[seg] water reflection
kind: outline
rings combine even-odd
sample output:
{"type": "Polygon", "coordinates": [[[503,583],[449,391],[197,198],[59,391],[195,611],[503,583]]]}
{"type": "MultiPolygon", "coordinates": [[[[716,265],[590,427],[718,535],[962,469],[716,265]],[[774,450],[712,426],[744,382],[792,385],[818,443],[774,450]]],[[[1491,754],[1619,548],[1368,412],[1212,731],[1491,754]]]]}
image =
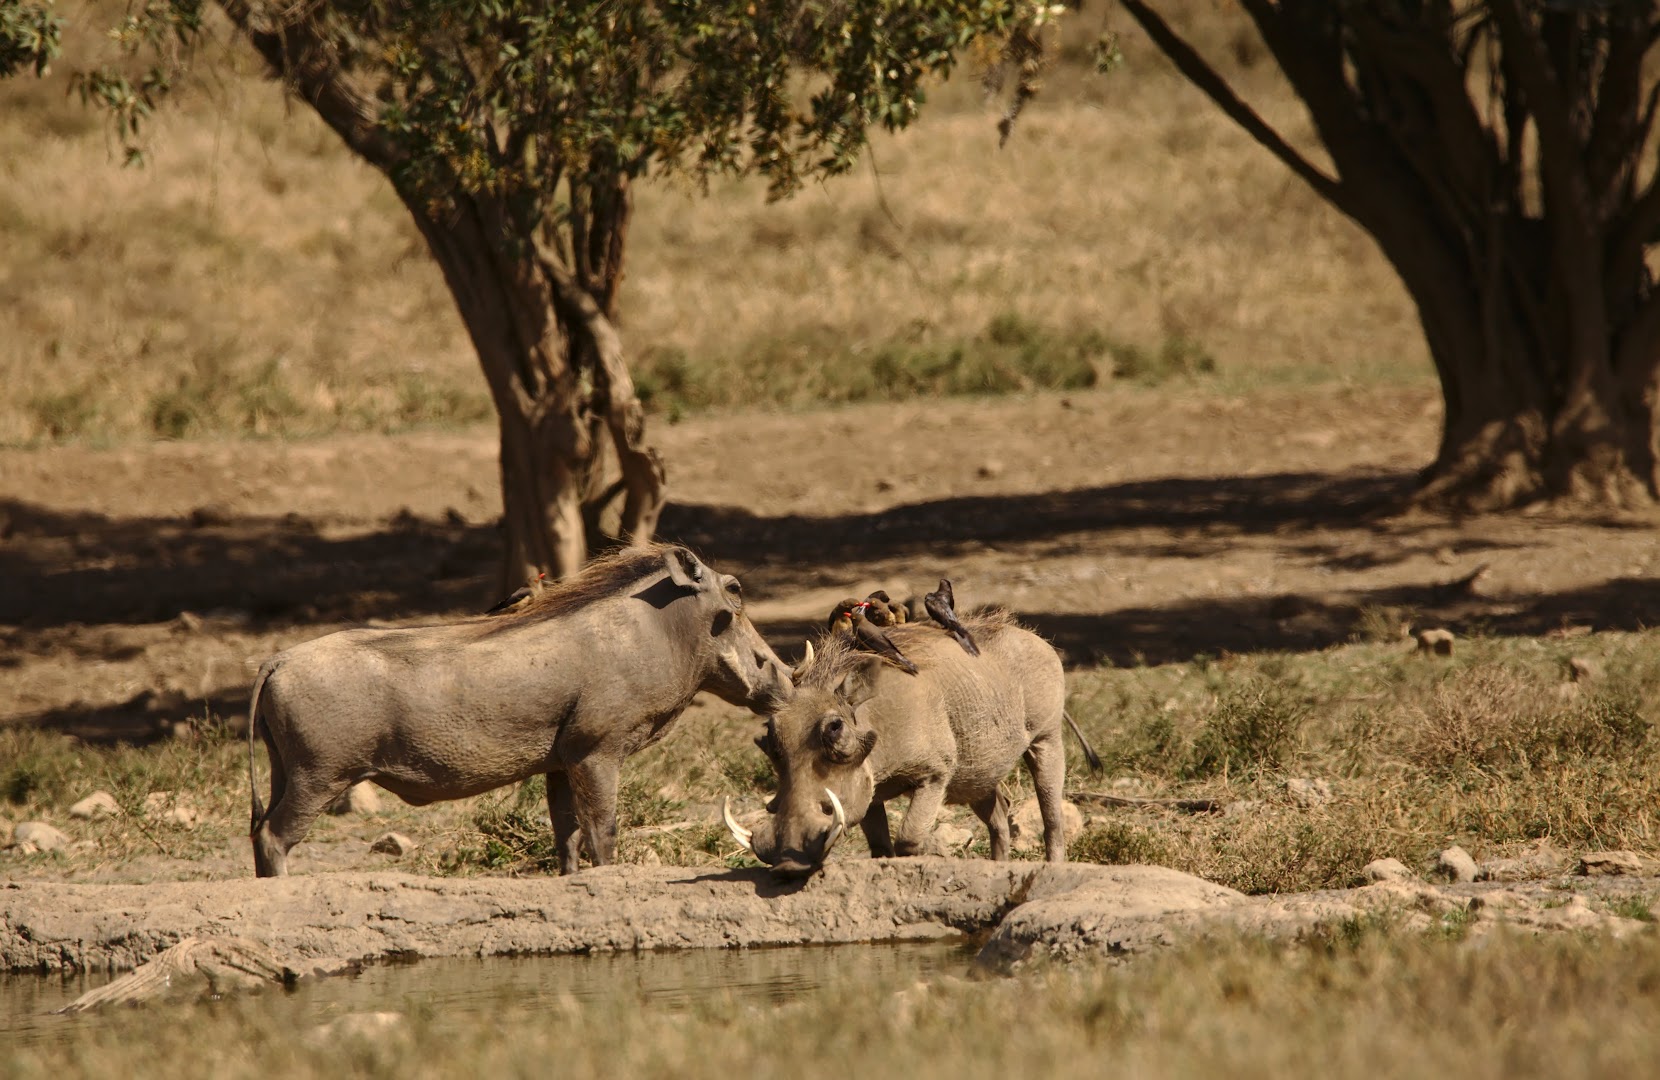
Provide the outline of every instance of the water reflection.
{"type": "MultiPolygon", "coordinates": [[[[319,1023],[353,1012],[418,1010],[439,1024],[461,1026],[484,1015],[497,1018],[621,999],[673,1013],[713,1002],[760,1006],[804,999],[823,989],[859,983],[892,987],[966,972],[974,952],[960,942],[730,950],[693,950],[544,957],[428,960],[368,966],[358,975],[304,984],[287,998],[302,1017],[319,1023]]],[[[61,1036],[81,1025],[99,1022],[103,1013],[58,1016],[51,1013],[87,991],[112,980],[110,974],[63,977],[0,976],[0,1042],[18,1045],[61,1036]]],[[[140,1007],[166,1009],[165,1002],[140,1007]]]]}

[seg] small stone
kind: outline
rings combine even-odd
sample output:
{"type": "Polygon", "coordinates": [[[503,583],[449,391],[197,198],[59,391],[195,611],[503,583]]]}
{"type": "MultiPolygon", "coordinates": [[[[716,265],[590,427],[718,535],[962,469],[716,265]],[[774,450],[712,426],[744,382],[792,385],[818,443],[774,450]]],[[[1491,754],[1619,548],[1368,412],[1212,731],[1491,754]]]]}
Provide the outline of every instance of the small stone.
{"type": "Polygon", "coordinates": [[[975,835],[974,831],[963,826],[947,822],[941,822],[935,828],[935,840],[947,853],[959,853],[965,849],[973,842],[975,835]]]}
{"type": "Polygon", "coordinates": [[[65,833],[46,823],[37,821],[29,821],[18,824],[14,829],[13,840],[18,846],[29,845],[36,851],[55,851],[66,847],[71,840],[65,833]]]}
{"type": "MultiPolygon", "coordinates": [[[[1038,850],[1044,847],[1044,828],[1039,804],[1035,797],[1030,797],[1022,802],[1010,815],[1011,839],[1011,848],[1016,851],[1038,850]]],[[[1065,835],[1068,839],[1078,836],[1083,831],[1084,823],[1082,812],[1069,800],[1062,803],[1063,826],[1065,835]]]]}
{"type": "Polygon", "coordinates": [[[1449,656],[1453,653],[1454,636],[1451,631],[1439,628],[1421,630],[1417,636],[1417,651],[1426,655],[1449,656]]]}
{"type": "Polygon", "coordinates": [[[410,853],[417,848],[418,844],[406,835],[390,831],[383,834],[372,843],[370,850],[375,853],[386,854],[401,857],[410,853]]]}
{"type": "Polygon", "coordinates": [[[892,492],[895,488],[895,484],[889,478],[878,478],[875,483],[875,487],[878,492],[892,492]]]}
{"type": "Polygon", "coordinates": [[[228,508],[215,504],[201,506],[193,510],[190,515],[189,520],[192,526],[198,528],[213,526],[222,526],[230,523],[232,516],[228,508]]]}
{"type": "Polygon", "coordinates": [[[1437,856],[1433,871],[1436,876],[1449,882],[1460,883],[1472,882],[1478,879],[1479,868],[1472,857],[1462,847],[1454,846],[1443,851],[1437,856]]]}
{"type": "Polygon", "coordinates": [[[68,812],[71,817],[82,819],[89,819],[101,816],[118,816],[121,812],[118,804],[112,795],[106,791],[99,790],[78,801],[69,808],[68,812]]]}
{"type": "Polygon", "coordinates": [[[1602,670],[1601,665],[1594,659],[1576,656],[1569,659],[1568,664],[1569,676],[1573,682],[1587,682],[1596,680],[1601,676],[1602,670]]]}
{"type": "Polygon", "coordinates": [[[1323,779],[1291,778],[1286,781],[1287,792],[1298,805],[1305,808],[1324,804],[1332,800],[1332,792],[1329,782],[1323,779]]]}
{"type": "Polygon", "coordinates": [[[977,466],[976,475],[982,479],[996,479],[1003,474],[1005,467],[1001,461],[994,459],[988,459],[977,466]]]}
{"type": "Polygon", "coordinates": [[[1643,873],[1643,864],[1641,858],[1634,852],[1627,850],[1613,850],[1585,854],[1580,858],[1579,873],[1586,876],[1639,875],[1643,873]]]}
{"type": "Polygon", "coordinates": [[[171,825],[186,829],[194,829],[199,821],[199,812],[191,805],[179,805],[171,808],[163,816],[162,820],[171,825]]]}
{"type": "Polygon", "coordinates": [[[199,632],[203,627],[203,619],[198,615],[189,611],[181,611],[174,621],[174,628],[182,632],[191,633],[199,632]]]}
{"type": "Polygon", "coordinates": [[[1412,882],[1416,877],[1408,867],[1396,858],[1387,857],[1374,860],[1365,865],[1361,872],[1364,879],[1370,883],[1389,881],[1404,882],[1412,882]]]}
{"type": "Polygon", "coordinates": [[[14,824],[7,818],[0,816],[0,848],[8,846],[13,842],[14,824]]]}
{"type": "Polygon", "coordinates": [[[372,783],[365,781],[354,785],[334,801],[328,808],[328,812],[334,815],[345,815],[349,814],[366,815],[379,813],[382,809],[379,794],[372,783]]]}
{"type": "Polygon", "coordinates": [[[1228,818],[1235,818],[1252,816],[1261,812],[1266,804],[1261,800],[1242,799],[1233,801],[1226,804],[1223,809],[1223,817],[1228,818]]]}

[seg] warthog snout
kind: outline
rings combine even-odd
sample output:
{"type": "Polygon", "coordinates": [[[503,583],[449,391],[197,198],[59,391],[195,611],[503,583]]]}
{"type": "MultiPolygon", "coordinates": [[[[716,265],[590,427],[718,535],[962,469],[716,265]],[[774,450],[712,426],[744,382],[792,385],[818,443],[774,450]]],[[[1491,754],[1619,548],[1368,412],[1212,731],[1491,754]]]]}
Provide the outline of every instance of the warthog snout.
{"type": "Polygon", "coordinates": [[[732,815],[729,797],[723,805],[723,819],[736,841],[781,876],[807,876],[820,868],[846,829],[847,817],[841,801],[831,789],[824,788],[829,806],[822,828],[813,825],[802,831],[807,834],[795,841],[779,836],[777,815],[770,815],[752,830],[740,825],[732,815]]]}

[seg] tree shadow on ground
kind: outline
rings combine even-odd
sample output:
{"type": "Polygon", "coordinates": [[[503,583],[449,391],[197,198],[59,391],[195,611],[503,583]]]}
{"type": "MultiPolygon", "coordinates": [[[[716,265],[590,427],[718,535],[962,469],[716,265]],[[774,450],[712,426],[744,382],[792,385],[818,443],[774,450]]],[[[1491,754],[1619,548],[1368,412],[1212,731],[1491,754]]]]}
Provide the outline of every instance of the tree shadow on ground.
{"type": "MultiPolygon", "coordinates": [[[[433,522],[404,514],[374,526],[320,525],[295,515],[278,518],[194,517],[119,519],[0,500],[0,628],[0,662],[16,666],[18,651],[44,649],[86,662],[132,646],[79,633],[77,626],[166,622],[186,612],[216,613],[257,631],[377,619],[416,620],[479,610],[500,551],[497,529],[453,517],[433,522]]],[[[1146,481],[1064,492],[949,498],[833,517],[763,516],[732,507],[674,505],[662,520],[664,538],[689,543],[719,567],[740,573],[753,594],[777,596],[848,583],[865,562],[951,562],[994,543],[1031,563],[1071,553],[1207,558],[1233,537],[1270,534],[1285,551],[1341,572],[1360,572],[1425,553],[1425,546],[1393,521],[1414,486],[1410,472],[1368,474],[1283,474],[1247,478],[1146,481]],[[1318,532],[1336,529],[1388,536],[1388,551],[1354,550],[1318,532]]],[[[1091,613],[1021,611],[1019,616],[1055,643],[1070,665],[1160,663],[1218,654],[1323,648],[1353,639],[1369,612],[1410,611],[1420,623],[1491,634],[1540,634],[1574,623],[1604,630],[1660,625],[1660,581],[1627,577],[1580,589],[1490,598],[1446,582],[1278,595],[1213,597],[1091,613]]],[[[174,733],[176,722],[212,713],[238,725],[247,705],[246,687],[227,687],[187,701],[144,692],[117,706],[67,705],[19,720],[91,738],[143,741],[174,733]]],[[[760,625],[780,654],[793,659],[818,620],[778,619],[760,625]]],[[[1473,538],[1452,542],[1456,555],[1503,548],[1504,542],[1473,538]]]]}

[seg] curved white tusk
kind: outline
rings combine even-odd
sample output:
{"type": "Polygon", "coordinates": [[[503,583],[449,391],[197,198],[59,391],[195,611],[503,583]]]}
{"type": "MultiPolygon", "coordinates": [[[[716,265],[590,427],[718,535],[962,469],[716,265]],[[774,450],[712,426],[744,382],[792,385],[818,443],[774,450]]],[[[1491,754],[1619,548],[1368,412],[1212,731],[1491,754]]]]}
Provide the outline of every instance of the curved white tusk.
{"type": "Polygon", "coordinates": [[[799,678],[813,664],[815,657],[814,647],[810,639],[805,644],[804,658],[792,670],[792,679],[799,678]]]}
{"type": "Polygon", "coordinates": [[[739,824],[733,816],[730,806],[730,797],[726,797],[723,803],[723,820],[737,842],[746,850],[753,852],[752,831],[739,824]]]}
{"type": "Polygon", "coordinates": [[[846,823],[845,811],[839,799],[833,791],[827,787],[825,791],[832,805],[834,822],[830,835],[825,845],[822,857],[827,857],[845,829],[846,823]]]}

